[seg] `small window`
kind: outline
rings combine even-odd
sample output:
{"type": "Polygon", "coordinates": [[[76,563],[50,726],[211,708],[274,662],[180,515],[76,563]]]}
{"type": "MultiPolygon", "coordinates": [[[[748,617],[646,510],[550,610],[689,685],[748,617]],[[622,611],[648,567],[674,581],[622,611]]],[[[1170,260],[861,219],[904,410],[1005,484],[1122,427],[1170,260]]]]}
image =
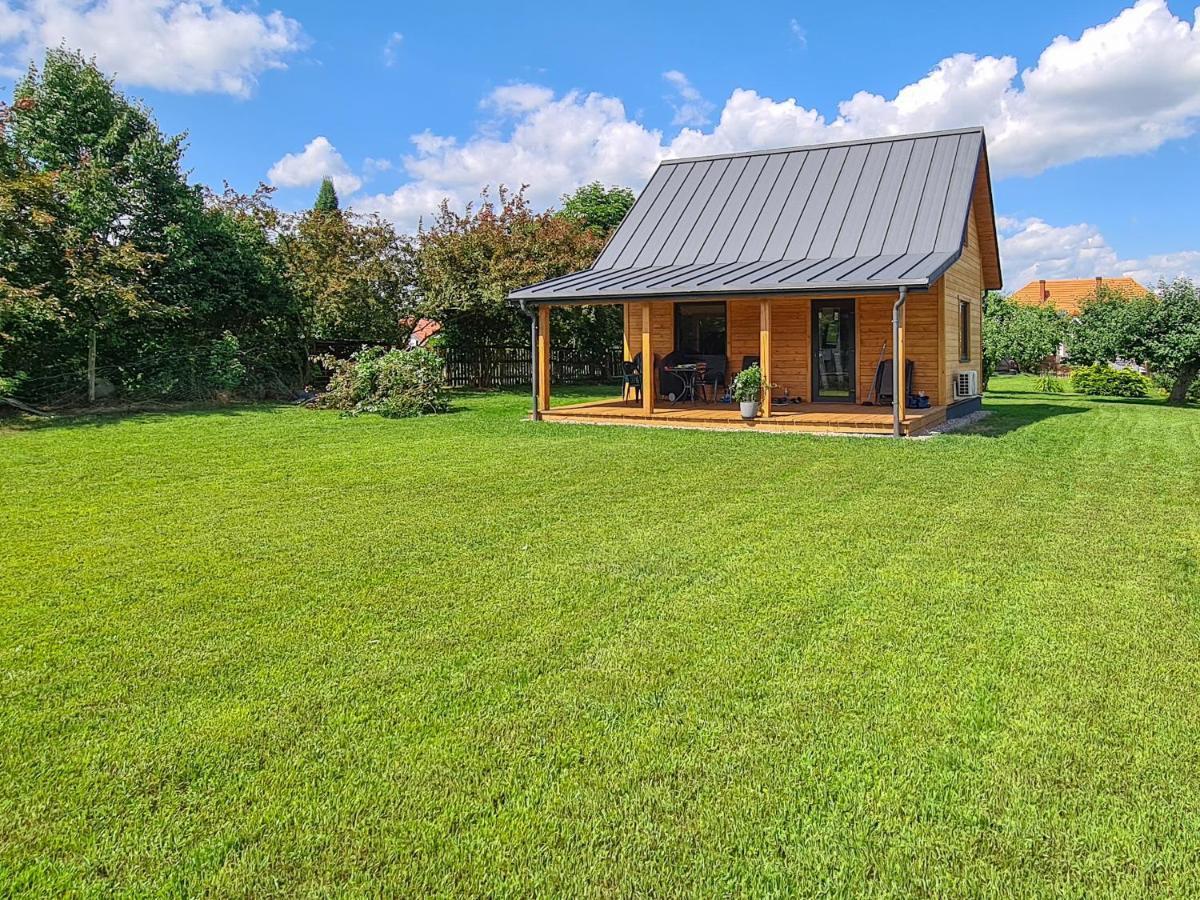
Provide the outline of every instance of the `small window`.
{"type": "Polygon", "coordinates": [[[968,362],[971,358],[971,304],[966,301],[960,301],[959,307],[960,319],[960,362],[968,362]]]}

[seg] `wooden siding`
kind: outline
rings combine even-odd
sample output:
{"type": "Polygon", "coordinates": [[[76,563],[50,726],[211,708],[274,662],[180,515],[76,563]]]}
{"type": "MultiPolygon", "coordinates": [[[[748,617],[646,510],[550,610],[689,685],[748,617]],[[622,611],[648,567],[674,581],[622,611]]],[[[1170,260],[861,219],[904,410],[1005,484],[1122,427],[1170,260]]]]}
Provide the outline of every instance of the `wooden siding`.
{"type": "MultiPolygon", "coordinates": [[[[786,390],[790,396],[811,400],[811,303],[814,298],[774,298],[772,306],[772,382],[777,385],[776,397],[786,390]]],[[[950,395],[943,391],[942,349],[939,342],[941,295],[939,286],[927,293],[911,293],[907,302],[907,356],[917,364],[913,390],[926,393],[934,405],[949,402],[950,395]]],[[[886,356],[891,355],[891,318],[894,293],[861,297],[856,300],[857,399],[860,403],[868,399],[882,347],[886,356]]],[[[727,301],[727,354],[731,373],[740,370],[743,357],[760,355],[760,304],[758,298],[727,301]]],[[[654,353],[660,357],[673,350],[673,303],[660,302],[651,304],[654,353]]],[[[641,302],[628,304],[626,348],[639,346],[641,302]]],[[[828,299],[846,299],[831,294],[828,299]]],[[[957,355],[957,342],[951,352],[957,355]]],[[[957,306],[953,320],[957,324],[957,306]]]]}
{"type": "MultiPolygon", "coordinates": [[[[782,396],[786,388],[790,397],[810,398],[809,361],[810,301],[806,299],[777,299],[772,301],[772,336],[771,381],[776,385],[775,396],[782,396]]],[[[729,351],[728,356],[731,372],[740,371],[744,356],[760,356],[760,312],[758,300],[730,301],[727,327],[729,351]]]]}
{"type": "Polygon", "coordinates": [[[982,373],[982,345],[981,341],[983,272],[981,260],[979,235],[974,204],[968,214],[968,229],[967,240],[960,258],[947,272],[938,285],[942,300],[942,329],[944,345],[944,358],[942,388],[945,398],[942,402],[950,402],[954,397],[952,387],[954,376],[961,371],[973,370],[982,373]],[[960,361],[960,301],[970,304],[970,358],[967,362],[960,361]]]}
{"type": "MultiPolygon", "coordinates": [[[[671,352],[674,348],[674,302],[657,302],[651,304],[651,333],[653,354],[660,358],[671,352]]],[[[626,359],[631,359],[641,348],[642,303],[627,303],[625,307],[625,333],[624,350],[626,359]]]]}
{"type": "MultiPolygon", "coordinates": [[[[905,354],[915,364],[914,383],[908,387],[909,393],[925,392],[934,406],[945,402],[939,388],[939,361],[938,320],[939,295],[934,291],[926,293],[910,293],[906,305],[905,354]]],[[[870,395],[880,357],[890,358],[892,351],[892,309],[896,297],[861,298],[856,305],[856,319],[858,330],[857,368],[858,372],[857,399],[864,403],[870,395]]]]}

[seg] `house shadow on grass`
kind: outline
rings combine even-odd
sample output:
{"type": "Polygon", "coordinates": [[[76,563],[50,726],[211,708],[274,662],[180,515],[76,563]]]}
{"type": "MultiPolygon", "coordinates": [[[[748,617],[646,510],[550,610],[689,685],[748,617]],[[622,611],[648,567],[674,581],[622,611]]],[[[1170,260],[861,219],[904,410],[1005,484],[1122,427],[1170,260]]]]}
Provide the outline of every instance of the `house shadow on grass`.
{"type": "MultiPolygon", "coordinates": [[[[984,410],[991,414],[974,424],[949,433],[945,436],[966,435],[988,437],[1000,437],[1027,426],[1055,418],[1089,412],[1090,406],[1067,402],[1042,402],[1030,399],[1029,393],[1012,393],[1007,395],[1017,401],[994,405],[985,404],[984,410]]],[[[1003,392],[994,394],[988,393],[988,399],[1005,397],[1003,392]]]]}

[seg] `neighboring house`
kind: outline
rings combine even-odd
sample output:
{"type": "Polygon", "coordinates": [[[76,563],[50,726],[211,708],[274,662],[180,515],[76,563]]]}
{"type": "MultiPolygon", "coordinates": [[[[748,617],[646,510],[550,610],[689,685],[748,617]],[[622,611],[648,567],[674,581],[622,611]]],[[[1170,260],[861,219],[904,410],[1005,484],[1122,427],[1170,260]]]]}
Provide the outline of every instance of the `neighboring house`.
{"type": "Polygon", "coordinates": [[[1111,278],[1094,277],[1086,279],[1040,280],[1031,282],[1011,295],[1011,300],[1024,305],[1035,305],[1049,303],[1072,318],[1077,317],[1085,300],[1095,295],[1100,286],[1128,296],[1141,296],[1150,292],[1134,279],[1125,277],[1111,278]]]}
{"type": "Polygon", "coordinates": [[[425,318],[421,318],[415,324],[409,338],[408,345],[409,349],[426,346],[431,338],[441,331],[441,323],[435,320],[425,318]]]}
{"type": "MultiPolygon", "coordinates": [[[[1126,277],[1106,278],[1098,276],[1094,278],[1032,281],[1010,296],[1013,301],[1026,306],[1049,304],[1072,320],[1080,315],[1083,303],[1094,296],[1101,287],[1130,298],[1142,296],[1151,292],[1136,280],[1126,277]]],[[[1047,362],[1060,367],[1068,358],[1068,351],[1065,345],[1060,344],[1057,353],[1047,362]]],[[[1118,368],[1130,368],[1144,373],[1145,368],[1135,361],[1119,359],[1112,362],[1118,368]]]]}
{"type": "Polygon", "coordinates": [[[1002,285],[984,131],[979,127],[955,131],[663,161],[591,269],[514,291],[509,298],[534,317],[535,418],[713,427],[742,427],[736,404],[715,402],[734,372],[756,361],[774,386],[753,428],[911,433],[979,408],[982,295],[1002,285]],[[550,409],[549,361],[551,308],[584,303],[624,306],[626,359],[638,362],[647,388],[632,404],[620,399],[550,409]],[[699,382],[716,382],[703,403],[688,402],[687,376],[672,369],[689,360],[706,365],[699,382]],[[906,367],[879,366],[892,358],[895,343],[913,367],[911,384],[905,383],[906,367]],[[910,409],[914,395],[925,395],[929,409],[910,409]],[[890,378],[876,378],[880,368],[892,370],[890,378]]]}

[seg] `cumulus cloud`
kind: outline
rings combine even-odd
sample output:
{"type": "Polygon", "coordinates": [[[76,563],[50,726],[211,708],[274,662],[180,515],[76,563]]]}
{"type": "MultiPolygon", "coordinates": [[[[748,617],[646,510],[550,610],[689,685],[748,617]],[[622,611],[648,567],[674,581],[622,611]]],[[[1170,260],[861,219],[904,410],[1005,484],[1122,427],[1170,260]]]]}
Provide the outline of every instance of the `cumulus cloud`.
{"type": "Polygon", "coordinates": [[[1161,279],[1171,280],[1181,275],[1200,281],[1200,250],[1153,255],[1142,258],[1121,258],[1096,226],[1086,223],[1054,226],[1039,218],[1017,219],[1000,216],[997,221],[1002,262],[1007,290],[1015,290],[1031,281],[1044,278],[1078,278],[1128,276],[1151,288],[1161,279]]]}
{"type": "Polygon", "coordinates": [[[425,132],[411,138],[414,150],[401,163],[409,181],[394,192],[361,198],[354,205],[363,211],[377,211],[406,228],[413,228],[420,218],[433,212],[444,197],[459,206],[478,196],[481,186],[505,184],[515,187],[528,183],[530,200],[539,206],[555,203],[562,193],[595,179],[607,184],[640,185],[664,154],[662,135],[630,120],[621,101],[604,95],[571,92],[555,100],[552,90],[530,85],[514,85],[498,89],[487,100],[488,107],[516,115],[507,135],[496,136],[484,131],[463,142],[425,132]]]}
{"type": "Polygon", "coordinates": [[[496,88],[481,102],[481,106],[499,113],[509,115],[526,114],[546,105],[554,99],[554,91],[541,85],[525,83],[515,83],[496,88]]]}
{"type": "Polygon", "coordinates": [[[282,187],[300,187],[318,184],[326,177],[331,178],[337,191],[344,196],[352,194],[362,186],[363,180],[353,173],[344,159],[331,142],[325,136],[318,136],[308,143],[302,152],[286,154],[268,170],[268,177],[272,184],[282,187]]]}
{"type": "Polygon", "coordinates": [[[123,83],[185,93],[212,92],[242,97],[250,96],[262,71],[286,68],[286,58],[306,46],[301,24],[278,11],[262,14],[252,9],[230,6],[223,0],[28,0],[11,6],[0,1],[0,58],[9,66],[22,66],[41,55],[44,49],[62,44],[95,57],[100,68],[115,74],[123,83]]]}
{"type": "Polygon", "coordinates": [[[676,95],[670,101],[675,114],[672,125],[697,126],[708,124],[714,105],[703,97],[683,72],[676,70],[670,70],[663,73],[663,78],[674,88],[676,95]]]}
{"type": "MultiPolygon", "coordinates": [[[[563,193],[591,180],[641,186],[659,159],[977,125],[986,126],[993,176],[1031,175],[1085,158],[1146,152],[1194,132],[1200,120],[1200,11],[1193,24],[1172,15],[1164,0],[1143,0],[1076,37],[1057,36],[1041,53],[1036,64],[1021,72],[1014,57],[958,54],[942,59],[924,76],[887,97],[864,90],[840,103],[832,119],[792,98],[777,100],[746,88],[733,89],[712,128],[701,127],[691,112],[669,138],[631,118],[618,98],[575,90],[559,96],[545,86],[519,83],[495,89],[480,105],[500,116],[463,141],[426,132],[413,138],[414,152],[401,162],[407,183],[392,194],[370,197],[370,206],[408,227],[445,197],[458,204],[477,195],[482,184],[530,184],[532,201],[551,204],[563,193]]],[[[696,90],[681,72],[665,74],[683,104],[690,102],[682,90],[696,90]]]]}

